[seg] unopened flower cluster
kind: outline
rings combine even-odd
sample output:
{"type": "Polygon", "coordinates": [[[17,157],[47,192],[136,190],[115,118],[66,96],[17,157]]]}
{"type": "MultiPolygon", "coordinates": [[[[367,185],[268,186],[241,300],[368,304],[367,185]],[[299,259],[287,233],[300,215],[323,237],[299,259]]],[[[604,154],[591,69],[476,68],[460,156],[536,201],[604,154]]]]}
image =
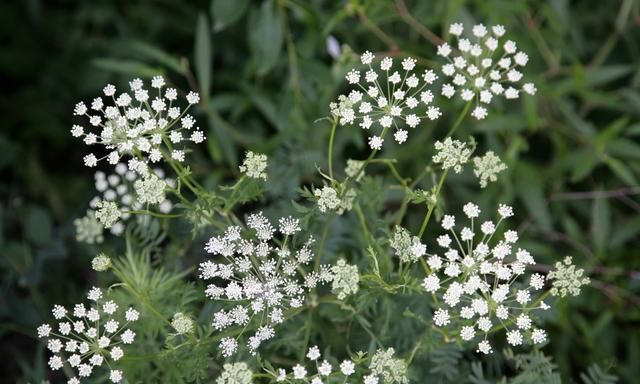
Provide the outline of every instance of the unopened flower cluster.
{"type": "Polygon", "coordinates": [[[326,185],[321,188],[315,189],[314,194],[317,199],[317,205],[320,212],[324,213],[328,211],[333,211],[340,215],[341,215],[346,211],[350,211],[353,207],[353,203],[357,195],[356,191],[354,189],[350,188],[345,191],[341,197],[339,192],[336,188],[326,185]]]}
{"type": "MultiPolygon", "coordinates": [[[[395,350],[391,348],[386,350],[380,349],[371,357],[368,369],[363,366],[358,368],[358,364],[363,359],[349,360],[344,360],[339,364],[333,364],[324,358],[321,362],[321,354],[318,346],[312,346],[308,351],[306,358],[316,365],[312,369],[301,363],[296,364],[289,372],[282,368],[273,373],[276,382],[299,382],[311,384],[323,384],[330,377],[337,382],[357,382],[367,384],[404,384],[408,383],[406,363],[402,360],[394,357],[395,350]]],[[[359,358],[365,354],[359,353],[359,358]]]]}
{"type": "Polygon", "coordinates": [[[263,154],[257,154],[253,152],[249,151],[246,156],[242,164],[239,168],[242,173],[246,174],[250,178],[267,180],[266,170],[267,166],[267,156],[263,154]]]}
{"type": "Polygon", "coordinates": [[[588,285],[590,281],[589,277],[584,276],[584,270],[576,268],[572,263],[572,258],[568,255],[563,261],[555,262],[555,269],[548,273],[548,279],[553,279],[552,288],[550,289],[550,293],[555,296],[564,297],[568,295],[575,296],[579,295],[583,285],[588,285]]]}
{"type": "Polygon", "coordinates": [[[148,162],[156,163],[164,159],[181,162],[185,160],[184,142],[200,143],[205,140],[204,133],[195,126],[195,119],[186,113],[189,107],[199,102],[198,93],[191,92],[185,96],[189,106],[183,110],[178,106],[178,91],[173,88],[165,88],[165,78],[156,75],[151,81],[151,89],[145,88],[142,80],[136,79],[129,83],[130,92],[118,92],[115,86],[109,84],[103,88],[104,97],[96,97],[88,105],[81,101],[75,106],[74,115],[85,117],[88,121],[88,126],[73,125],[70,133],[75,137],[82,138],[86,145],[103,145],[106,153],[100,154],[90,153],[83,157],[86,166],[93,167],[104,158],[110,164],[115,165],[124,158],[129,158],[128,162],[129,168],[135,171],[146,166],[148,162]]]}
{"type": "Polygon", "coordinates": [[[463,100],[467,102],[475,101],[475,106],[471,115],[478,119],[484,119],[488,114],[486,106],[490,103],[494,97],[502,96],[506,99],[515,99],[519,97],[520,90],[532,95],[537,91],[532,83],[519,84],[524,76],[520,70],[528,63],[528,55],[519,50],[515,42],[511,40],[501,41],[506,31],[502,25],[495,25],[489,28],[481,24],[473,26],[471,39],[463,37],[464,28],[461,23],[453,23],[448,32],[458,40],[454,47],[446,43],[441,44],[437,50],[438,55],[446,59],[448,63],[442,66],[442,73],[451,80],[442,86],[442,95],[450,99],[457,94],[463,100]]]}
{"type": "Polygon", "coordinates": [[[503,163],[499,157],[495,155],[493,151],[488,151],[483,157],[474,157],[473,159],[475,176],[478,177],[481,188],[485,188],[488,184],[488,182],[495,182],[497,179],[497,174],[507,169],[507,165],[503,163]]]}
{"type": "Polygon", "coordinates": [[[339,300],[343,300],[348,296],[357,293],[359,286],[360,277],[357,266],[347,264],[344,259],[340,259],[336,264],[331,267],[332,279],[332,292],[336,294],[339,300]]]}
{"type": "Polygon", "coordinates": [[[127,328],[131,322],[138,320],[139,314],[133,307],[122,312],[114,301],[104,298],[102,290],[94,287],[89,292],[87,296],[92,303],[88,308],[83,304],[76,304],[71,311],[60,305],[55,305],[52,311],[54,317],[59,323],[55,325],[45,324],[38,327],[37,331],[38,337],[47,339],[47,349],[54,354],[48,361],[50,368],[55,371],[61,369],[66,364],[77,375],[68,379],[67,384],[79,384],[81,378],[88,378],[97,371],[105,369],[109,372],[109,378],[112,383],[119,383],[123,378],[123,372],[112,367],[124,356],[124,346],[134,343],[135,332],[127,328]]]}
{"type": "Polygon", "coordinates": [[[384,57],[374,69],[374,55],[368,51],[361,55],[361,62],[368,69],[363,73],[354,69],[345,76],[348,83],[357,87],[347,94],[339,96],[338,102],[330,104],[331,113],[336,118],[340,125],[351,125],[356,124],[363,129],[372,132],[368,140],[369,146],[375,150],[380,150],[383,144],[385,132],[389,129],[394,128],[394,140],[401,145],[408,139],[408,130],[417,127],[423,119],[435,120],[441,116],[439,108],[433,104],[434,96],[429,88],[438,77],[433,70],[426,70],[422,73],[415,72],[416,62],[415,58],[406,58],[401,61],[401,68],[394,68],[393,58],[384,57]]]}
{"type": "Polygon", "coordinates": [[[470,221],[468,225],[456,228],[456,219],[450,215],[445,215],[442,220],[442,228],[447,232],[436,239],[442,251],[440,255],[434,254],[428,256],[427,263],[431,272],[423,281],[423,288],[429,293],[435,294],[440,304],[432,316],[435,326],[453,330],[462,341],[480,340],[477,345],[477,351],[487,354],[493,352],[488,336],[494,326],[502,324],[505,328],[508,342],[512,347],[526,343],[539,344],[546,340],[546,332],[535,327],[530,316],[530,311],[549,308],[543,301],[536,300],[537,294],[545,285],[545,276],[527,272],[527,266],[534,264],[534,259],[529,252],[517,246],[518,233],[508,229],[501,235],[499,228],[503,221],[513,215],[512,207],[499,205],[497,224],[492,221],[477,222],[481,212],[477,205],[468,202],[463,208],[464,214],[470,221]]]}
{"type": "Polygon", "coordinates": [[[460,173],[463,165],[467,163],[473,151],[466,143],[448,137],[442,142],[436,141],[434,145],[437,152],[432,158],[433,164],[440,164],[444,170],[453,169],[455,173],[460,173]]]}
{"type": "MultiPolygon", "coordinates": [[[[257,329],[248,339],[247,344],[249,350],[253,355],[262,343],[275,335],[275,327],[284,322],[287,310],[301,307],[305,300],[305,293],[320,283],[330,282],[332,277],[328,266],[322,266],[319,271],[308,272],[304,277],[300,275],[300,270],[310,263],[314,256],[311,247],[314,242],[311,238],[299,247],[295,247],[292,238],[300,231],[299,220],[289,217],[281,218],[277,229],[261,212],[248,216],[246,229],[236,226],[229,227],[223,235],[212,237],[204,249],[214,256],[214,260],[201,263],[199,269],[200,277],[210,281],[204,293],[213,300],[223,300],[234,304],[227,310],[222,308],[214,314],[213,327],[219,331],[229,327],[244,327],[253,322],[257,329]],[[281,243],[276,238],[276,232],[282,236],[281,243]]],[[[230,356],[236,352],[238,346],[236,338],[226,337],[221,340],[220,347],[224,356],[230,356]]]]}
{"type": "Polygon", "coordinates": [[[423,244],[417,236],[411,236],[408,230],[400,226],[396,226],[393,233],[390,243],[391,248],[395,251],[395,255],[398,256],[401,261],[405,263],[413,263],[426,254],[426,245],[423,244]]]}

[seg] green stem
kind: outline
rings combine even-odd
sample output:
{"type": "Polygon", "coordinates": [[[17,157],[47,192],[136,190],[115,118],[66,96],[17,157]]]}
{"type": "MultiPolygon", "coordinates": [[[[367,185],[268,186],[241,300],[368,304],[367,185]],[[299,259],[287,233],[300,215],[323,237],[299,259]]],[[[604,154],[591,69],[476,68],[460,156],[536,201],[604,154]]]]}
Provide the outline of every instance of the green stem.
{"type": "Polygon", "coordinates": [[[458,116],[456,120],[446,136],[447,137],[449,137],[453,135],[453,134],[460,125],[470,108],[473,102],[474,101],[469,101],[458,116]]]}
{"type": "Polygon", "coordinates": [[[328,148],[328,169],[330,178],[333,180],[333,165],[332,158],[334,142],[336,129],[337,127],[337,119],[334,119],[331,129],[328,148]]]}
{"type": "Polygon", "coordinates": [[[323,230],[319,244],[315,262],[314,271],[317,271],[319,267],[322,254],[326,240],[328,236],[329,230],[332,222],[335,216],[335,212],[332,211],[326,221],[323,230]]]}
{"type": "Polygon", "coordinates": [[[420,238],[422,238],[433,211],[436,207],[439,195],[441,189],[445,179],[448,173],[448,169],[446,169],[441,176],[436,189],[433,204],[430,205],[426,215],[421,226],[418,236],[420,238]]]}
{"type": "Polygon", "coordinates": [[[132,214],[144,215],[148,215],[159,218],[179,218],[183,216],[179,214],[165,214],[151,211],[147,210],[133,210],[131,211],[127,211],[127,213],[132,214]]]}

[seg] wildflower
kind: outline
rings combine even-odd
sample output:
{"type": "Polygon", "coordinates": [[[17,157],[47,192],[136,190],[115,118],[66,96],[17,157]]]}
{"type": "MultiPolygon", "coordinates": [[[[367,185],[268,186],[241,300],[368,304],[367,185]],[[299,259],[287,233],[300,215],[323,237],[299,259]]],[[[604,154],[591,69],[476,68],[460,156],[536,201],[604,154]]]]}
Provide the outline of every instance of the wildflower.
{"type": "Polygon", "coordinates": [[[149,172],[141,179],[136,180],[134,184],[135,192],[137,196],[137,202],[142,205],[151,204],[151,205],[160,204],[166,200],[165,193],[165,188],[167,187],[167,183],[152,172],[149,172]]]}
{"type": "Polygon", "coordinates": [[[442,304],[434,313],[433,319],[435,326],[453,328],[463,341],[470,341],[480,334],[482,338],[478,345],[478,352],[491,354],[492,348],[487,338],[494,324],[503,324],[507,334],[507,342],[511,345],[519,345],[526,342],[540,343],[542,338],[539,330],[534,336],[530,314],[533,310],[549,308],[545,303],[534,300],[534,296],[543,287],[542,276],[534,273],[528,279],[526,267],[535,263],[533,256],[527,251],[516,246],[518,238],[517,232],[508,229],[500,238],[498,230],[504,220],[513,215],[512,208],[503,204],[499,205],[497,223],[485,221],[478,225],[476,221],[480,215],[480,208],[471,202],[464,206],[463,211],[471,223],[457,232],[455,217],[445,214],[441,224],[446,233],[437,238],[437,243],[444,251],[439,255],[431,254],[427,260],[431,273],[423,280],[423,289],[439,297],[442,304]]]}
{"type": "Polygon", "coordinates": [[[438,164],[442,164],[443,169],[453,169],[456,173],[460,173],[462,169],[462,165],[466,164],[472,152],[472,150],[464,143],[458,140],[454,140],[448,137],[443,141],[445,142],[436,141],[435,148],[438,151],[432,158],[433,163],[438,164]]]}
{"type": "Polygon", "coordinates": [[[313,361],[317,360],[321,356],[320,353],[319,349],[317,346],[314,346],[310,347],[306,356],[311,360],[313,361]]]}
{"type": "MultiPolygon", "coordinates": [[[[52,370],[58,370],[66,364],[73,370],[77,371],[77,376],[70,379],[70,382],[79,382],[77,377],[83,378],[91,376],[94,371],[104,367],[110,371],[110,379],[114,384],[122,381],[122,372],[113,368],[117,361],[121,359],[125,354],[120,344],[130,344],[134,341],[135,333],[126,327],[134,320],[127,318],[122,322],[116,314],[119,306],[113,301],[102,299],[102,291],[95,287],[88,293],[88,298],[93,302],[88,308],[83,304],[77,304],[69,312],[64,306],[55,305],[52,311],[54,318],[59,321],[57,327],[46,324],[41,325],[37,330],[38,338],[47,338],[47,348],[54,354],[49,360],[49,365],[52,370]]],[[[129,308],[127,312],[136,310],[129,308]]]]}
{"type": "Polygon", "coordinates": [[[407,371],[407,367],[405,361],[398,358],[394,358],[395,351],[394,348],[389,348],[385,350],[380,349],[372,356],[369,367],[373,376],[382,376],[383,380],[382,383],[388,384],[395,383],[403,384],[410,383],[406,375],[407,371]]]}
{"type": "Polygon", "coordinates": [[[314,190],[314,195],[318,198],[317,203],[319,211],[323,213],[330,211],[335,211],[338,215],[342,215],[346,211],[350,211],[353,206],[353,202],[356,196],[356,192],[352,189],[347,190],[342,198],[339,197],[339,193],[335,188],[328,186],[324,186],[323,188],[314,190]]]}
{"type": "Polygon", "coordinates": [[[365,162],[363,161],[348,159],[347,164],[345,171],[346,175],[351,178],[355,178],[356,182],[361,180],[365,175],[363,168],[365,162]]]}
{"type": "Polygon", "coordinates": [[[194,328],[194,322],[192,318],[182,312],[178,312],[174,314],[171,322],[171,326],[175,329],[178,334],[187,334],[193,332],[194,328]]]}
{"type": "Polygon", "coordinates": [[[423,119],[434,120],[440,117],[441,113],[438,107],[432,104],[434,96],[429,87],[438,77],[432,70],[425,70],[421,75],[415,72],[416,59],[406,58],[401,61],[401,69],[393,70],[393,59],[388,57],[381,60],[379,71],[373,68],[373,53],[365,52],[361,57],[362,64],[368,68],[363,74],[357,70],[352,70],[345,76],[348,83],[357,87],[348,94],[339,96],[337,102],[331,103],[330,108],[332,114],[342,126],[357,124],[364,130],[381,130],[383,133],[370,135],[369,144],[372,149],[378,150],[382,148],[384,133],[393,126],[395,130],[394,139],[400,144],[407,140],[408,130],[417,127],[423,119]]]}
{"type": "Polygon", "coordinates": [[[390,246],[394,249],[395,253],[400,259],[402,262],[413,263],[426,253],[426,245],[422,244],[417,236],[412,237],[406,229],[400,226],[396,226],[394,230],[393,236],[390,242],[390,246]]]}
{"type": "Polygon", "coordinates": [[[267,179],[267,175],[265,171],[267,167],[267,156],[263,154],[258,154],[248,151],[243,163],[239,168],[241,172],[247,175],[248,177],[257,179],[261,178],[265,180],[267,179]]]}
{"type": "Polygon", "coordinates": [[[103,253],[101,253],[92,259],[92,267],[95,271],[102,272],[107,270],[111,265],[111,260],[108,256],[103,253]]]}
{"type": "Polygon", "coordinates": [[[340,259],[337,264],[331,267],[332,279],[332,292],[337,294],[338,300],[343,300],[348,296],[354,294],[358,291],[359,287],[358,285],[360,278],[358,271],[358,267],[354,265],[348,265],[344,259],[340,259]]]}
{"type": "Polygon", "coordinates": [[[100,161],[105,159],[114,166],[122,157],[130,157],[146,163],[150,161],[154,163],[162,159],[184,161],[184,150],[174,148],[189,140],[198,143],[204,140],[204,134],[198,128],[194,128],[195,119],[186,113],[190,106],[200,101],[198,95],[192,92],[187,95],[188,107],[183,111],[174,102],[177,98],[177,91],[172,88],[166,88],[163,93],[165,82],[163,78],[157,76],[152,79],[152,87],[158,89],[151,92],[144,88],[144,84],[139,78],[130,82],[131,93],[124,92],[117,95],[115,86],[107,85],[103,90],[106,101],[99,97],[95,98],[88,108],[84,101],[76,104],[73,115],[84,116],[88,121],[89,129],[76,124],[71,129],[72,136],[83,139],[86,145],[103,145],[108,153],[99,158],[92,152],[84,157],[85,166],[94,167],[100,161]],[[191,132],[190,138],[186,137],[186,132],[191,132]]]}
{"type": "Polygon", "coordinates": [[[584,269],[577,269],[572,263],[572,257],[568,256],[561,262],[555,262],[555,269],[548,274],[548,279],[553,280],[552,287],[550,291],[552,295],[557,296],[564,297],[568,294],[572,296],[580,295],[581,287],[590,283],[590,279],[588,277],[584,277],[584,269]]]}
{"type": "Polygon", "coordinates": [[[355,365],[353,362],[349,360],[344,360],[340,365],[340,370],[345,376],[349,376],[353,374],[355,371],[355,365]]]}
{"type": "MultiPolygon", "coordinates": [[[[314,239],[309,239],[300,246],[295,246],[291,238],[300,231],[299,225],[281,225],[278,232],[285,237],[282,243],[276,237],[277,230],[262,213],[251,214],[247,219],[247,231],[235,226],[228,227],[223,235],[211,237],[204,250],[216,256],[216,261],[206,261],[200,264],[200,277],[206,280],[222,280],[226,284],[210,283],[205,292],[208,297],[215,300],[224,299],[231,307],[221,309],[214,313],[213,326],[217,331],[235,326],[244,327],[252,325],[255,330],[248,338],[247,347],[253,355],[262,343],[274,337],[276,327],[285,321],[285,313],[288,309],[302,307],[306,293],[318,284],[329,282],[333,276],[327,266],[321,266],[320,270],[307,273],[303,276],[300,272],[313,258],[312,244],[314,239]]],[[[226,358],[237,351],[237,341],[229,338],[222,338],[220,345],[223,354],[226,358]]]]}
{"type": "Polygon", "coordinates": [[[116,203],[108,201],[102,201],[95,204],[98,209],[95,214],[95,216],[102,224],[105,228],[109,228],[120,218],[122,214],[118,207],[116,203]]]}
{"type": "Polygon", "coordinates": [[[216,384],[248,384],[252,383],[252,377],[253,373],[248,367],[246,363],[242,362],[236,363],[228,363],[223,365],[223,370],[220,375],[216,380],[216,384]]]}
{"type": "Polygon", "coordinates": [[[75,219],[74,224],[76,231],[76,240],[83,243],[91,244],[102,243],[104,239],[103,232],[104,227],[96,217],[94,211],[88,209],[86,216],[82,218],[75,219]]]}
{"type": "Polygon", "coordinates": [[[508,168],[507,167],[493,151],[488,151],[483,157],[474,157],[473,161],[474,163],[474,175],[479,178],[481,188],[486,188],[488,181],[493,182],[497,181],[497,174],[508,168]]]}
{"type": "Polygon", "coordinates": [[[510,40],[504,42],[500,41],[505,32],[504,27],[497,25],[488,28],[481,24],[475,25],[471,31],[474,36],[470,39],[461,37],[464,29],[461,23],[451,24],[449,31],[457,41],[457,50],[461,53],[457,57],[453,52],[452,46],[446,42],[440,45],[437,50],[438,55],[446,59],[447,63],[442,66],[442,73],[451,80],[443,85],[441,94],[449,99],[457,93],[461,99],[467,102],[475,100],[475,107],[471,114],[477,119],[484,119],[487,115],[487,106],[495,96],[502,96],[507,99],[515,99],[519,97],[519,88],[526,93],[533,95],[537,91],[532,83],[525,83],[520,88],[519,84],[524,75],[519,71],[529,62],[527,54],[517,49],[516,43],[510,40]]]}
{"type": "Polygon", "coordinates": [[[158,205],[159,212],[166,213],[172,212],[173,204],[165,195],[165,189],[176,186],[174,180],[165,176],[160,168],[150,169],[142,162],[142,168],[134,172],[131,167],[138,167],[138,164],[130,162],[131,166],[119,162],[115,167],[115,172],[108,175],[101,171],[96,172],[94,176],[97,195],[91,201],[90,206],[95,209],[101,201],[108,201],[117,204],[121,213],[120,217],[109,228],[111,233],[118,236],[124,232],[125,224],[131,216],[130,211],[140,210],[147,204],[158,205]]]}

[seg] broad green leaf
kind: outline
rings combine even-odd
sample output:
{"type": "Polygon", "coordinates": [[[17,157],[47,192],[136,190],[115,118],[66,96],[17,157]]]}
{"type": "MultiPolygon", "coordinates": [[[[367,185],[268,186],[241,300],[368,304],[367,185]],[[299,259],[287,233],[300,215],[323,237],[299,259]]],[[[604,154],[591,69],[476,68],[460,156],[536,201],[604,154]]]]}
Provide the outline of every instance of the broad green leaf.
{"type": "Polygon", "coordinates": [[[211,14],[214,21],[213,30],[215,31],[219,31],[224,29],[238,20],[245,12],[249,4],[250,0],[213,0],[211,4],[211,14]]]}
{"type": "Polygon", "coordinates": [[[203,98],[208,99],[210,90],[211,82],[212,54],[212,50],[211,33],[206,15],[201,12],[198,16],[195,44],[195,65],[200,91],[202,94],[203,98]]]}
{"type": "Polygon", "coordinates": [[[266,74],[275,64],[281,53],[283,41],[283,22],[281,17],[275,8],[274,2],[270,0],[265,0],[258,11],[253,13],[251,18],[252,22],[248,25],[249,43],[253,55],[253,59],[257,67],[256,71],[260,75],[266,74]]]}

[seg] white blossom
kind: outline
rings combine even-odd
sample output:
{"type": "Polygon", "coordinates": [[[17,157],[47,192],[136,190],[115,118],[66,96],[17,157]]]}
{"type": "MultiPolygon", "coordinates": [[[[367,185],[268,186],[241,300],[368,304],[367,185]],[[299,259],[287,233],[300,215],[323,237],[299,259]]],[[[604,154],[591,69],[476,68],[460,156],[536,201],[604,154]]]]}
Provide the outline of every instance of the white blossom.
{"type": "Polygon", "coordinates": [[[441,114],[438,107],[432,104],[434,97],[430,87],[438,76],[431,70],[426,70],[422,73],[416,72],[416,60],[412,58],[405,58],[400,62],[400,66],[397,70],[393,70],[393,59],[388,57],[381,59],[379,70],[373,66],[374,55],[367,51],[361,57],[361,61],[368,69],[363,73],[354,69],[346,74],[347,83],[357,86],[347,94],[338,96],[338,101],[330,104],[331,113],[337,120],[340,125],[357,125],[366,130],[376,130],[369,136],[368,143],[373,150],[381,150],[384,139],[384,132],[393,127],[397,127],[394,136],[395,141],[401,144],[407,140],[409,132],[405,127],[412,129],[418,126],[423,119],[432,120],[439,118],[441,114]]]}
{"type": "MultiPolygon", "coordinates": [[[[60,370],[66,363],[71,372],[75,371],[78,377],[88,377],[104,365],[109,367],[109,378],[114,383],[120,382],[123,377],[122,372],[113,368],[115,362],[124,356],[124,350],[118,346],[120,338],[124,344],[132,344],[136,333],[127,328],[131,320],[117,321],[117,304],[111,300],[103,301],[102,290],[94,287],[89,292],[87,296],[92,303],[87,310],[83,303],[75,305],[74,310],[70,311],[60,305],[55,305],[52,311],[53,315],[59,322],[58,327],[59,333],[55,332],[49,324],[44,324],[37,328],[38,338],[47,338],[47,349],[54,354],[49,360],[49,365],[52,370],[60,370]]],[[[72,377],[70,382],[79,382],[77,378],[72,377]]]]}
{"type": "Polygon", "coordinates": [[[517,50],[516,43],[510,40],[502,41],[502,37],[505,32],[504,27],[498,25],[488,28],[480,23],[472,28],[472,38],[463,37],[464,26],[460,23],[455,23],[450,26],[449,32],[458,43],[443,43],[437,49],[437,54],[448,62],[442,66],[441,71],[449,80],[442,85],[441,95],[451,99],[457,92],[463,101],[470,102],[475,99],[475,106],[470,115],[480,120],[485,118],[488,114],[486,106],[490,103],[494,97],[502,96],[508,99],[514,99],[519,97],[519,88],[531,95],[535,94],[537,88],[531,83],[519,84],[523,77],[521,70],[528,62],[528,57],[526,53],[517,50]],[[459,54],[454,54],[453,44],[459,54]]]}

